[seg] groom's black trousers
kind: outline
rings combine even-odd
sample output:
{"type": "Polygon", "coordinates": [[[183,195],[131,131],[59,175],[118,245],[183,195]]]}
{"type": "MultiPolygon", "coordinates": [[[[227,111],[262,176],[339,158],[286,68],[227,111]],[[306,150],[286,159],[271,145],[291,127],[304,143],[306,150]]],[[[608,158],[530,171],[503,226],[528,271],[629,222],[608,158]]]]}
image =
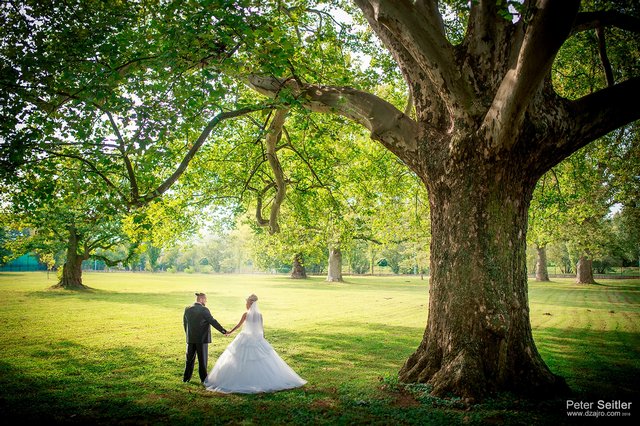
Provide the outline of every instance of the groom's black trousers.
{"type": "Polygon", "coordinates": [[[207,367],[208,347],[208,343],[187,343],[186,359],[186,363],[183,380],[185,382],[190,380],[192,376],[195,363],[196,355],[198,360],[199,368],[198,370],[201,383],[207,378],[207,367]]]}

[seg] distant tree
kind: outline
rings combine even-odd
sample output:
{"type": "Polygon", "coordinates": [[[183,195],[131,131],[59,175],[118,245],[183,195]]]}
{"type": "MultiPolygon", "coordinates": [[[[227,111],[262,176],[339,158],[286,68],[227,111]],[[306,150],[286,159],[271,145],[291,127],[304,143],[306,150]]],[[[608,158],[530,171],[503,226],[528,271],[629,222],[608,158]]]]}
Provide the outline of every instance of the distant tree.
{"type": "Polygon", "coordinates": [[[47,278],[49,278],[49,274],[54,268],[56,264],[56,260],[54,255],[51,253],[43,253],[39,254],[39,260],[47,266],[47,278]]]}
{"type": "Polygon", "coordinates": [[[324,265],[327,257],[324,236],[318,229],[310,229],[302,222],[298,221],[296,215],[288,213],[288,207],[284,206],[280,216],[281,230],[277,235],[270,235],[266,229],[255,225],[255,221],[251,220],[254,231],[252,242],[252,252],[255,265],[264,270],[281,270],[286,267],[289,271],[291,278],[298,279],[307,278],[307,270],[309,265],[324,265]]]}
{"type": "Polygon", "coordinates": [[[9,261],[12,257],[12,253],[9,247],[10,241],[16,237],[12,236],[12,232],[8,230],[5,226],[7,226],[6,219],[1,220],[2,226],[0,226],[0,265],[3,265],[9,261]]]}
{"type": "Polygon", "coordinates": [[[98,250],[108,251],[118,245],[129,241],[123,230],[124,215],[114,208],[107,193],[102,192],[100,185],[92,186],[86,178],[80,165],[69,161],[40,161],[17,171],[15,179],[5,185],[5,201],[1,207],[4,216],[15,231],[29,231],[11,242],[13,253],[26,253],[32,251],[48,253],[67,252],[60,281],[57,285],[64,288],[83,288],[81,262],[90,258],[100,259],[111,265],[125,259],[112,259],[98,250]],[[56,170],[64,170],[58,174],[56,170]]]}
{"type": "Polygon", "coordinates": [[[640,205],[637,200],[634,204],[628,204],[623,207],[619,214],[614,217],[614,228],[618,238],[620,253],[625,263],[632,266],[636,266],[640,269],[640,205]]]}
{"type": "Polygon", "coordinates": [[[574,268],[575,263],[570,254],[565,241],[558,241],[548,245],[547,248],[548,259],[558,266],[561,274],[568,274],[576,272],[574,268]]]}
{"type": "Polygon", "coordinates": [[[552,242],[559,240],[566,216],[567,204],[560,179],[562,166],[561,164],[543,176],[536,186],[529,211],[529,225],[527,239],[532,245],[536,253],[535,269],[536,280],[542,282],[549,281],[547,266],[547,246],[552,242]]]}
{"type": "Polygon", "coordinates": [[[370,261],[368,253],[369,249],[369,242],[363,241],[355,241],[345,253],[349,268],[352,273],[359,274],[364,274],[370,271],[370,261]]]}
{"type": "Polygon", "coordinates": [[[144,248],[147,261],[144,269],[154,273],[158,267],[158,260],[161,254],[161,249],[158,247],[156,247],[149,243],[144,245],[144,248]]]}

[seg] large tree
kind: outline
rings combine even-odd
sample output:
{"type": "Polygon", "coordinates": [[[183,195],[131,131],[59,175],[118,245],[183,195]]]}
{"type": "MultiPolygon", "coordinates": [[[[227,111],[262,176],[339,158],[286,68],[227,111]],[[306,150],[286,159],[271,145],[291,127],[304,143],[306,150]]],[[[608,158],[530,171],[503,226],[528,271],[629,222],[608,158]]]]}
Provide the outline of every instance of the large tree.
{"type": "MultiPolygon", "coordinates": [[[[151,227],[163,221],[172,208],[179,211],[173,218],[173,231],[182,230],[192,200],[174,196],[176,183],[211,134],[223,130],[225,120],[245,115],[261,106],[240,106],[235,110],[226,109],[225,97],[233,97],[235,106],[242,102],[230,86],[204,71],[199,61],[208,56],[193,45],[195,34],[178,30],[204,17],[182,13],[182,5],[174,4],[161,8],[155,3],[81,1],[62,3],[25,0],[6,2],[1,5],[0,71],[0,178],[9,184],[41,163],[58,164],[57,170],[48,174],[63,177],[56,184],[68,184],[66,202],[76,209],[87,208],[86,214],[78,213],[78,220],[93,217],[91,228],[113,225],[113,215],[128,216],[130,234],[136,233],[133,228],[151,227]],[[102,197],[101,208],[87,205],[82,192],[70,189],[83,186],[102,197]],[[156,202],[173,187],[171,201],[156,202]]],[[[82,286],[80,263],[92,250],[77,248],[79,235],[74,220],[69,224],[68,253],[79,257],[65,263],[65,274],[60,284],[64,287],[77,288],[82,286]]],[[[197,39],[199,44],[215,50],[229,23],[221,23],[228,11],[219,9],[217,25],[214,18],[205,21],[220,31],[210,31],[211,38],[197,39]]],[[[39,210],[40,215],[50,214],[49,223],[60,221],[58,210],[39,210]]],[[[30,179],[24,194],[40,195],[30,179]]],[[[203,23],[198,30],[207,31],[203,23]]],[[[19,212],[28,215],[30,210],[19,212]]]]}
{"type": "Polygon", "coordinates": [[[623,15],[625,10],[580,11],[580,1],[557,0],[524,1],[519,16],[512,16],[495,1],[471,1],[465,34],[457,45],[449,39],[436,1],[377,1],[355,0],[370,26],[393,56],[408,85],[416,114],[415,120],[378,96],[352,88],[320,85],[262,75],[251,75],[250,82],[257,91],[273,97],[287,91],[304,106],[314,111],[344,115],[369,129],[372,137],[393,152],[423,180],[429,192],[431,219],[431,277],[429,315],[423,341],[401,370],[400,380],[430,383],[435,395],[456,394],[473,399],[499,389],[542,395],[566,389],[564,381],[549,370],[538,353],[532,337],[529,317],[525,247],[528,209],[536,181],[554,165],[582,147],[613,130],[640,118],[640,108],[625,101],[640,92],[640,78],[631,76],[571,101],[558,95],[551,82],[551,66],[560,48],[570,36],[582,31],[616,27],[637,32],[638,19],[623,15]]]}
{"type": "Polygon", "coordinates": [[[57,286],[69,289],[81,289],[86,288],[82,282],[82,262],[91,258],[98,259],[110,265],[123,261],[132,255],[136,246],[124,231],[123,224],[127,218],[112,203],[108,193],[104,187],[87,179],[81,166],[70,161],[52,161],[48,160],[30,164],[30,168],[18,170],[13,180],[3,182],[0,214],[9,228],[17,232],[9,242],[16,256],[28,252],[38,252],[52,255],[63,254],[64,264],[57,286]],[[121,256],[114,255],[113,250],[119,246],[124,246],[129,250],[121,256]]]}

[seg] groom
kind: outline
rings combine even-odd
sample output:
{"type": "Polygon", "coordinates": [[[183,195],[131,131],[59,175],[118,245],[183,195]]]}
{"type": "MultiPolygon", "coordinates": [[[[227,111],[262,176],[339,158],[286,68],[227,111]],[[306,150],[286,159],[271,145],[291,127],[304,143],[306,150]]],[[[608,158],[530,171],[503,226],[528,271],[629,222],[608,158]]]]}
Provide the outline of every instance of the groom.
{"type": "Polygon", "coordinates": [[[203,383],[207,376],[208,343],[211,343],[211,325],[224,335],[228,333],[212,316],[209,310],[206,306],[207,298],[205,293],[195,293],[196,297],[196,302],[192,305],[187,307],[184,312],[183,323],[186,335],[187,348],[186,355],[186,364],[183,378],[183,382],[188,382],[191,378],[194,367],[196,355],[198,359],[200,379],[203,383]]]}

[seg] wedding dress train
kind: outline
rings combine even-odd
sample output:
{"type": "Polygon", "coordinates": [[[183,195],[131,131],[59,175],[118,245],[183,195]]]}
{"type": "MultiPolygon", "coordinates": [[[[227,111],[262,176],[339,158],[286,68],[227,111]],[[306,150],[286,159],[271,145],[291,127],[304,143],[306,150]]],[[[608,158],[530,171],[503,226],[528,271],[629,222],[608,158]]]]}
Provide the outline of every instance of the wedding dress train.
{"type": "Polygon", "coordinates": [[[242,332],[232,341],[218,359],[204,383],[207,390],[225,393],[252,393],[271,392],[299,387],[307,383],[290,367],[280,357],[264,337],[262,320],[262,316],[257,307],[257,302],[254,302],[248,310],[242,332]]]}

